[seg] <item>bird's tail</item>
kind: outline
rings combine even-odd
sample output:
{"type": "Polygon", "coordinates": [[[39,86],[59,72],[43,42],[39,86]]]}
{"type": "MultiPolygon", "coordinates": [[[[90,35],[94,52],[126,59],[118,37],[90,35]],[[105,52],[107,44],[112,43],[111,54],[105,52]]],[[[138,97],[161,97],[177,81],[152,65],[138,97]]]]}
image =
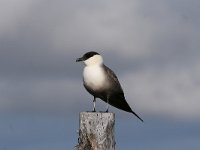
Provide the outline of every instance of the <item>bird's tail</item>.
{"type": "Polygon", "coordinates": [[[139,120],[143,122],[143,121],[131,108],[125,99],[125,98],[123,93],[117,93],[119,94],[115,94],[111,95],[110,99],[109,100],[109,104],[119,109],[121,109],[127,112],[133,113],[139,120]]]}
{"type": "Polygon", "coordinates": [[[140,121],[144,122],[143,119],[140,118],[135,112],[131,111],[131,113],[133,113],[140,121]]]}

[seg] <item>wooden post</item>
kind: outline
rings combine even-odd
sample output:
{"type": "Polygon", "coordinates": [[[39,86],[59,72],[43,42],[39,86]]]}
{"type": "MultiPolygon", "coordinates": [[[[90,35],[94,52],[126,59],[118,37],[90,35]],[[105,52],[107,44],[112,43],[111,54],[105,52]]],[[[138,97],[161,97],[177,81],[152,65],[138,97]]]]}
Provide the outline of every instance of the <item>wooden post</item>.
{"type": "Polygon", "coordinates": [[[80,115],[80,123],[79,138],[77,148],[77,150],[114,150],[115,148],[114,128],[115,121],[115,117],[114,113],[100,112],[81,112],[80,115]]]}

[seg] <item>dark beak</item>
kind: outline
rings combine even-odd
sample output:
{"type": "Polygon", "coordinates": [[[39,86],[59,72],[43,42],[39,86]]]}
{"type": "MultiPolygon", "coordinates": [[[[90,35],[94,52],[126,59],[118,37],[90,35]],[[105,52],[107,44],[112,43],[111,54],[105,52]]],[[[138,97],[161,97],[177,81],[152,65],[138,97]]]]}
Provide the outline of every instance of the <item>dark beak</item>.
{"type": "Polygon", "coordinates": [[[82,56],[81,58],[77,58],[76,61],[77,62],[83,61],[83,60],[82,56]]]}

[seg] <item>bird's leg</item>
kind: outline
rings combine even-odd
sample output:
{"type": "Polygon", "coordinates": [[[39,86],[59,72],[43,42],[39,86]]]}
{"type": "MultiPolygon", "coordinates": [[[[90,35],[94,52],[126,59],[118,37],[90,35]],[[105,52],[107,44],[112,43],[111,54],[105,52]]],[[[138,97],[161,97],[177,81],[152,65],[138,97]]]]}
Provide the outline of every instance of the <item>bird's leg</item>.
{"type": "Polygon", "coordinates": [[[107,101],[106,112],[110,111],[109,110],[109,96],[107,96],[107,101]]]}
{"type": "Polygon", "coordinates": [[[94,95],[93,104],[93,112],[96,112],[95,105],[96,107],[96,97],[94,95]]]}
{"type": "Polygon", "coordinates": [[[107,113],[109,110],[109,104],[107,102],[106,111],[107,113]]]}

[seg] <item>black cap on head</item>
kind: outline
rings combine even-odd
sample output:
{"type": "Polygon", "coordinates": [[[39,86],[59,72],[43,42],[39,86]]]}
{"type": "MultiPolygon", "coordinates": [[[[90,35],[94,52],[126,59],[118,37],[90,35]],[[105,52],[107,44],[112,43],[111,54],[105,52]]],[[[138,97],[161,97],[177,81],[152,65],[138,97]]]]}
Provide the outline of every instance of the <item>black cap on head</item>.
{"type": "Polygon", "coordinates": [[[83,57],[87,58],[84,60],[86,60],[91,57],[95,55],[100,55],[96,52],[93,51],[89,52],[88,52],[83,55],[83,57]]]}
{"type": "Polygon", "coordinates": [[[91,57],[93,57],[95,55],[99,55],[99,53],[92,51],[88,52],[83,55],[83,57],[77,59],[76,62],[80,61],[84,61],[90,58],[91,57]]]}

